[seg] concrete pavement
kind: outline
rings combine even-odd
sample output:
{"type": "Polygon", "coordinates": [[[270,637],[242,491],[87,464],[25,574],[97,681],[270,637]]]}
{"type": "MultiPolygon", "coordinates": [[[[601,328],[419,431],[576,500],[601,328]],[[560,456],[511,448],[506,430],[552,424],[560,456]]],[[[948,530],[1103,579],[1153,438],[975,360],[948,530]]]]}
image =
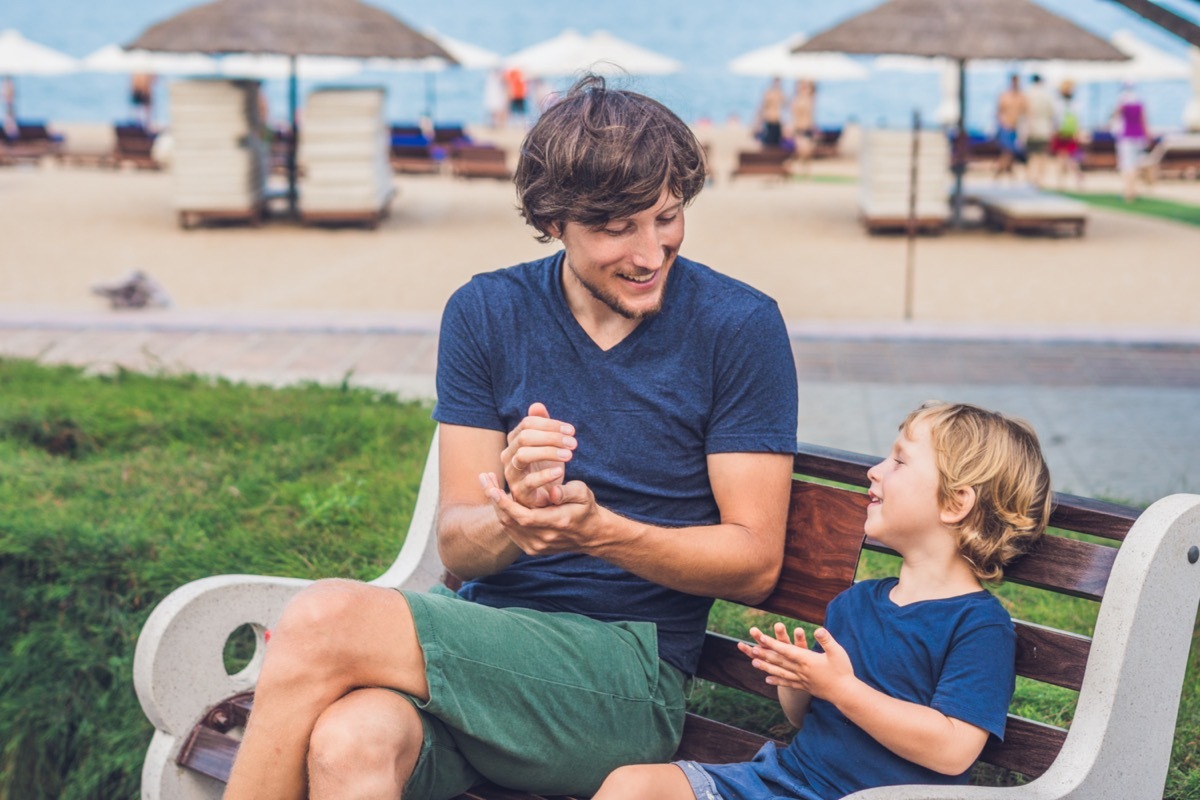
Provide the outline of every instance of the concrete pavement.
{"type": "MultiPolygon", "coordinates": [[[[1058,490],[1087,496],[1142,505],[1174,492],[1200,492],[1200,339],[1185,337],[1112,340],[1096,336],[1028,335],[1018,338],[997,332],[888,327],[792,326],[800,390],[799,440],[870,454],[885,453],[903,416],[919,403],[933,398],[971,402],[1026,418],[1038,429],[1058,490]]],[[[132,312],[127,314],[43,315],[0,314],[0,355],[109,370],[119,365],[129,369],[219,375],[233,380],[278,385],[304,381],[372,387],[411,398],[433,398],[436,360],[436,318],[426,315],[365,314],[224,316],[205,313],[132,312]]]]}

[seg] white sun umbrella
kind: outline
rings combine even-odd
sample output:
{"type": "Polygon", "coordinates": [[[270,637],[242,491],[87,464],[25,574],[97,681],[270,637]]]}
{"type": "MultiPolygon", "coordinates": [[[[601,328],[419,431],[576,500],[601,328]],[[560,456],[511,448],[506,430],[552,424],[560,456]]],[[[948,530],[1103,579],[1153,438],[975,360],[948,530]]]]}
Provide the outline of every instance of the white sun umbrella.
{"type": "MultiPolygon", "coordinates": [[[[426,28],[422,33],[437,43],[453,57],[461,68],[475,70],[498,67],[502,59],[500,54],[477,45],[448,36],[426,28]]],[[[440,71],[452,67],[445,59],[434,57],[423,59],[396,60],[383,58],[373,58],[366,61],[365,68],[369,70],[422,71],[440,71]]]]}
{"type": "MultiPolygon", "coordinates": [[[[217,73],[228,77],[267,79],[287,79],[290,75],[290,58],[284,55],[258,53],[260,54],[230,54],[217,57],[217,73]]],[[[302,56],[296,58],[297,78],[304,80],[334,79],[357,74],[362,70],[364,61],[360,59],[329,56],[302,56]]]]}
{"type": "Polygon", "coordinates": [[[179,75],[201,75],[217,73],[217,60],[202,53],[172,53],[141,50],[126,50],[114,42],[97,50],[82,59],[83,71],[118,73],[142,73],[158,75],[172,74],[179,75]]]}
{"type": "Polygon", "coordinates": [[[8,29],[0,32],[0,75],[54,75],[75,72],[78,68],[78,61],[74,58],[49,47],[27,39],[15,29],[8,29]]]}
{"type": "MultiPolygon", "coordinates": [[[[11,85],[12,77],[16,75],[55,75],[73,72],[78,69],[78,61],[72,57],[46,46],[27,39],[14,29],[6,29],[0,33],[0,76],[11,85]]],[[[9,96],[10,100],[3,112],[5,117],[1,122],[16,124],[15,90],[9,96]]]]}
{"type": "Polygon", "coordinates": [[[1128,81],[1145,81],[1187,79],[1190,71],[1186,59],[1173,55],[1142,40],[1129,30],[1119,30],[1108,39],[1116,48],[1130,57],[1126,62],[1100,62],[1052,60],[1030,66],[1051,81],[1070,79],[1078,83],[1095,83],[1128,81]]]}
{"type": "Polygon", "coordinates": [[[752,50],[730,61],[729,68],[734,74],[752,76],[775,76],[791,79],[807,79],[825,81],[860,80],[869,77],[869,70],[859,62],[843,54],[837,53],[791,53],[792,49],[806,41],[806,35],[798,34],[784,41],[752,50]]]}
{"type": "Polygon", "coordinates": [[[602,29],[585,36],[569,28],[553,38],[530,46],[508,56],[504,61],[505,66],[518,68],[529,76],[540,77],[565,76],[587,71],[603,75],[662,75],[676,73],[682,69],[682,64],[676,60],[615,37],[602,29]]]}

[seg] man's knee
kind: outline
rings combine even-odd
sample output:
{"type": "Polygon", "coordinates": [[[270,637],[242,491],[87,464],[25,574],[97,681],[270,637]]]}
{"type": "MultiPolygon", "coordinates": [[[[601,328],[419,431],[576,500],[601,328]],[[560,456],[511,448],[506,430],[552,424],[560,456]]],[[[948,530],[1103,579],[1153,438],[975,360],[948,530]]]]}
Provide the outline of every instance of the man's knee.
{"type": "MultiPolygon", "coordinates": [[[[270,670],[275,676],[287,680],[290,664],[309,678],[321,678],[327,673],[347,674],[361,653],[363,643],[373,640],[372,631],[364,630],[365,621],[374,617],[366,612],[376,603],[394,599],[387,590],[350,580],[327,579],[315,582],[297,594],[288,604],[273,631],[268,651],[270,670]]],[[[400,613],[407,613],[407,604],[402,602],[387,610],[393,620],[400,613]]]]}
{"type": "Polygon", "coordinates": [[[352,786],[373,787],[378,791],[395,789],[398,794],[415,767],[423,741],[423,727],[417,710],[403,697],[384,689],[365,689],[352,692],[328,708],[318,719],[310,738],[308,762],[311,782],[314,791],[323,789],[321,796],[339,796],[339,791],[352,786]]]}

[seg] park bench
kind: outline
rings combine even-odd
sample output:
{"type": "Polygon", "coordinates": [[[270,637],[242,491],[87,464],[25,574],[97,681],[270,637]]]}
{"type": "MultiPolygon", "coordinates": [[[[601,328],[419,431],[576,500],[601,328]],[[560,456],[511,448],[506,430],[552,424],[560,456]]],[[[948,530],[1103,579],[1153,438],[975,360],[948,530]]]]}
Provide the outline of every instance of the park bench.
{"type": "MultiPolygon", "coordinates": [[[[1078,702],[1069,731],[1010,715],[1005,741],[990,741],[981,761],[1034,779],[1026,785],[999,787],[888,787],[855,794],[855,800],[977,799],[982,800],[1117,799],[1160,798],[1166,781],[1176,720],[1200,596],[1200,496],[1180,494],[1160,500],[1145,511],[1059,494],[1050,532],[1031,553],[1010,568],[1007,580],[1056,594],[1100,603],[1091,637],[1017,621],[1017,673],[1028,679],[1078,691],[1078,702]]],[[[216,576],[189,583],[165,598],[149,617],[137,644],[134,671],[138,697],[156,730],[143,767],[142,798],[184,800],[219,797],[238,743],[235,734],[252,708],[251,691],[261,662],[263,631],[274,625],[287,601],[309,581],[257,576],[216,576]],[[235,675],[227,674],[221,655],[231,632],[248,623],[258,633],[259,647],[248,665],[235,675]]],[[[866,495],[841,485],[864,487],[871,457],[804,445],[796,455],[784,566],[776,589],[758,608],[766,613],[820,624],[828,600],[852,583],[864,541],[866,495]]],[[[374,584],[426,588],[444,578],[433,536],[438,472],[435,436],[408,535],[395,563],[374,584]]],[[[765,737],[716,721],[689,714],[678,756],[712,762],[745,760],[755,752],[765,737]]],[[[697,677],[768,698],[774,692],[736,649],[735,639],[708,633],[697,677]]],[[[462,796],[471,800],[519,800],[530,796],[494,787],[479,787],[462,796]]],[[[866,549],[887,550],[867,539],[866,549]]]]}

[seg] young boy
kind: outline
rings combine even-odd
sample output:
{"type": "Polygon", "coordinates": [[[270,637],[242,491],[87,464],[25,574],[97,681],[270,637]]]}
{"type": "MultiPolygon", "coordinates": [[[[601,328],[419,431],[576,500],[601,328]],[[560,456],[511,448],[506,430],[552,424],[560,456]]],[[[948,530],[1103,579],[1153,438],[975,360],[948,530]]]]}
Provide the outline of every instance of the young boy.
{"type": "Polygon", "coordinates": [[[780,798],[827,800],[881,784],[964,784],[989,735],[1002,737],[1014,683],[1015,634],[1008,613],[980,582],[1001,580],[1003,567],[1026,550],[1045,530],[1052,502],[1049,474],[1035,434],[1028,424],[967,404],[928,403],[909,413],[887,459],[871,468],[866,533],[901,554],[900,577],[862,581],[833,599],[812,650],[798,627],[792,639],[783,623],[775,624],[772,637],[751,627],[753,642],[739,647],[779,690],[780,703],[790,723],[801,729],[786,749],[767,743],[750,762],[722,765],[686,763],[626,766],[610,774],[594,800],[774,800],[780,798]]]}

